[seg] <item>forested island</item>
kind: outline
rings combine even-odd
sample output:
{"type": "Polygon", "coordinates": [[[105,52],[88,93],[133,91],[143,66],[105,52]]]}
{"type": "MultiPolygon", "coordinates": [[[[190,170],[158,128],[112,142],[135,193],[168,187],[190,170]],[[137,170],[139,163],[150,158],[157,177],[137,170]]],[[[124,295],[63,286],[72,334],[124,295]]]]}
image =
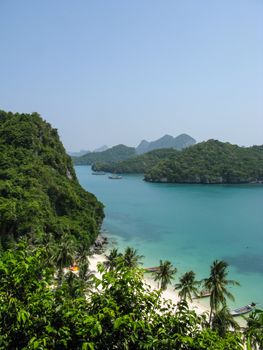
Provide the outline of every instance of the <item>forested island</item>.
{"type": "MultiPolygon", "coordinates": [[[[143,282],[144,271],[140,266],[141,258],[133,248],[127,248],[122,254],[115,248],[105,256],[105,261],[98,266],[99,276],[95,276],[89,265],[90,249],[98,234],[104,216],[102,204],[91,194],[82,189],[77,180],[71,160],[59,139],[57,130],[53,128],[36,113],[23,114],[0,111],[0,230],[0,349],[57,350],[71,349],[88,350],[139,349],[165,350],[169,349],[188,350],[243,350],[245,342],[249,349],[263,348],[262,324],[262,310],[255,309],[248,318],[246,327],[242,330],[234,320],[226,305],[226,299],[232,296],[227,287],[237,283],[228,279],[227,262],[214,260],[210,275],[202,281],[196,281],[194,272],[190,271],[181,276],[175,286],[180,298],[177,304],[163,300],[162,294],[177,272],[169,261],[161,261],[154,278],[159,284],[159,290],[152,290],[143,282]],[[189,303],[196,294],[201,283],[210,292],[210,313],[199,315],[189,307],[189,303]]],[[[167,150],[171,157],[178,157],[176,150],[167,150]]],[[[259,153],[263,150],[256,148],[259,153]]]]}
{"type": "Polygon", "coordinates": [[[225,143],[215,140],[211,140],[197,144],[164,159],[159,162],[153,167],[145,172],[145,180],[153,182],[188,183],[219,184],[261,183],[263,180],[263,146],[241,147],[229,143],[225,143]]]}
{"type": "Polygon", "coordinates": [[[165,149],[155,150],[126,160],[113,163],[94,163],[93,169],[99,171],[106,171],[120,173],[141,173],[145,174],[145,180],[150,182],[181,183],[223,184],[256,183],[262,183],[263,179],[263,146],[242,147],[228,143],[224,143],[216,140],[211,140],[188,147],[180,151],[172,149],[165,149]]]}

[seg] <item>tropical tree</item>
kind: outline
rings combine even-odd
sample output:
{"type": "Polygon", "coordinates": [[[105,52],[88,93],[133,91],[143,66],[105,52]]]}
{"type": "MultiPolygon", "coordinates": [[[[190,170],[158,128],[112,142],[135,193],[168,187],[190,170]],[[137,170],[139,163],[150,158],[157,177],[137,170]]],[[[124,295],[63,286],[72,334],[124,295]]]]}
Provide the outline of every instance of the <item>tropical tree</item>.
{"type": "Polygon", "coordinates": [[[177,307],[170,302],[161,300],[158,292],[150,290],[142,281],[142,271],[139,267],[132,269],[120,263],[117,269],[107,271],[102,263],[99,267],[101,274],[95,281],[99,289],[98,293],[84,294],[79,285],[80,279],[71,272],[66,275],[61,286],[55,289],[51,287],[54,283],[54,269],[46,267],[46,254],[44,248],[28,250],[24,242],[15,249],[2,253],[0,265],[0,349],[52,349],[143,349],[164,350],[168,349],[187,350],[242,350],[240,335],[236,332],[228,332],[225,338],[220,337],[218,333],[209,328],[205,327],[203,317],[196,314],[194,310],[189,310],[187,303],[183,300],[177,307]]]}
{"type": "Polygon", "coordinates": [[[196,296],[198,295],[198,290],[197,286],[201,283],[200,282],[195,280],[195,274],[193,271],[189,271],[180,277],[179,282],[179,283],[175,285],[175,289],[180,291],[179,292],[178,294],[181,300],[185,300],[189,299],[192,303],[192,294],[196,296]]]}
{"type": "Polygon", "coordinates": [[[78,263],[78,264],[85,263],[89,260],[89,256],[91,256],[91,252],[89,248],[86,244],[79,244],[76,251],[76,259],[78,263]]]}
{"type": "Polygon", "coordinates": [[[127,247],[123,255],[123,261],[124,265],[128,267],[133,268],[137,267],[141,262],[140,261],[143,257],[143,256],[138,254],[136,249],[129,247],[127,247]]]}
{"type": "Polygon", "coordinates": [[[168,285],[171,284],[171,280],[174,279],[174,276],[177,271],[178,270],[174,267],[173,266],[171,262],[167,260],[163,262],[164,261],[160,260],[160,264],[158,270],[154,273],[155,275],[154,281],[158,281],[158,288],[160,288],[162,290],[166,290],[168,285]]]}
{"type": "Polygon", "coordinates": [[[226,297],[234,301],[234,296],[228,291],[227,286],[230,285],[239,285],[238,281],[227,279],[228,271],[227,272],[228,262],[215,260],[212,264],[210,268],[210,277],[203,280],[205,288],[209,290],[211,294],[210,295],[210,311],[209,322],[211,325],[212,316],[219,311],[219,307],[226,305],[226,297]]]}
{"type": "Polygon", "coordinates": [[[244,333],[246,341],[247,348],[248,350],[259,349],[263,349],[263,310],[259,309],[255,309],[249,316],[250,317],[246,318],[247,322],[247,326],[244,333]]]}
{"type": "Polygon", "coordinates": [[[240,329],[239,325],[234,319],[226,305],[224,305],[220,310],[215,313],[213,318],[212,321],[212,330],[216,331],[219,335],[219,336],[224,338],[229,330],[230,329],[232,329],[236,330],[240,329]]]}
{"type": "Polygon", "coordinates": [[[104,264],[105,268],[110,271],[114,269],[117,265],[117,261],[118,259],[122,254],[118,252],[118,250],[117,248],[113,248],[110,252],[109,255],[106,255],[106,259],[103,264],[104,264]]]}
{"type": "Polygon", "coordinates": [[[53,258],[56,252],[57,244],[52,233],[50,232],[48,232],[44,234],[35,241],[35,245],[40,247],[44,248],[45,251],[47,256],[49,266],[53,264],[53,258]]]}
{"type": "Polygon", "coordinates": [[[67,266],[71,265],[75,259],[76,251],[74,242],[70,235],[66,233],[65,233],[61,236],[61,240],[59,244],[57,245],[56,250],[52,258],[58,270],[58,282],[59,286],[62,282],[63,274],[63,269],[67,266]]]}

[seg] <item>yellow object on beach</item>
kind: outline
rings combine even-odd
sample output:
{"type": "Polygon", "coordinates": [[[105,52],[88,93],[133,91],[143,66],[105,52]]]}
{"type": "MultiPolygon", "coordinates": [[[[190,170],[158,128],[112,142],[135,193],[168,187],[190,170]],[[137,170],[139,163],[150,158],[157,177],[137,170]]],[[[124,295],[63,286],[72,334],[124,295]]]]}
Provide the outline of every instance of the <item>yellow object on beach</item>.
{"type": "Polygon", "coordinates": [[[76,272],[79,271],[79,267],[77,266],[72,266],[69,268],[72,272],[76,272]]]}

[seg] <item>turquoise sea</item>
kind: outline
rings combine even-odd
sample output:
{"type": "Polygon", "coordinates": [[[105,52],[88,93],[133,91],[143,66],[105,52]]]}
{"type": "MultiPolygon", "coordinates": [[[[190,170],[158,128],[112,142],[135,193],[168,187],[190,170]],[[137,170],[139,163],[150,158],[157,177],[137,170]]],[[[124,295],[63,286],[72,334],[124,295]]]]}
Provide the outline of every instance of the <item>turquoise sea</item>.
{"type": "Polygon", "coordinates": [[[142,175],[124,175],[121,180],[111,180],[106,176],[92,176],[90,167],[84,166],[75,167],[79,181],[84,188],[93,193],[104,203],[106,216],[103,226],[122,251],[127,246],[134,246],[144,257],[143,262],[145,266],[158,266],[160,258],[170,260],[178,270],[175,282],[182,273],[191,270],[195,271],[199,279],[208,276],[211,263],[217,259],[224,259],[230,264],[229,273],[229,278],[239,281],[242,286],[230,288],[235,297],[235,302],[228,305],[237,307],[255,301],[263,308],[263,185],[195,185],[173,184],[157,184],[144,182],[142,175]]]}

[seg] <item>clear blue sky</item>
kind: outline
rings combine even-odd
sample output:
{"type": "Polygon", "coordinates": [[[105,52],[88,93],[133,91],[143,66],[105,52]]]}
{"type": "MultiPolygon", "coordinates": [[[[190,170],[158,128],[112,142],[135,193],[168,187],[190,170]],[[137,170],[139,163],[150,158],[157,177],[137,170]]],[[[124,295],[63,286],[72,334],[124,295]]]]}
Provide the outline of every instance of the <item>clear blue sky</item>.
{"type": "Polygon", "coordinates": [[[103,144],[111,145],[122,143],[136,146],[142,138],[153,140],[165,134],[177,135],[184,132],[189,134],[199,141],[214,138],[242,145],[263,144],[263,0],[103,0],[43,0],[0,0],[0,109],[23,112],[37,111],[57,129],[67,150],[92,149],[103,144]]]}

